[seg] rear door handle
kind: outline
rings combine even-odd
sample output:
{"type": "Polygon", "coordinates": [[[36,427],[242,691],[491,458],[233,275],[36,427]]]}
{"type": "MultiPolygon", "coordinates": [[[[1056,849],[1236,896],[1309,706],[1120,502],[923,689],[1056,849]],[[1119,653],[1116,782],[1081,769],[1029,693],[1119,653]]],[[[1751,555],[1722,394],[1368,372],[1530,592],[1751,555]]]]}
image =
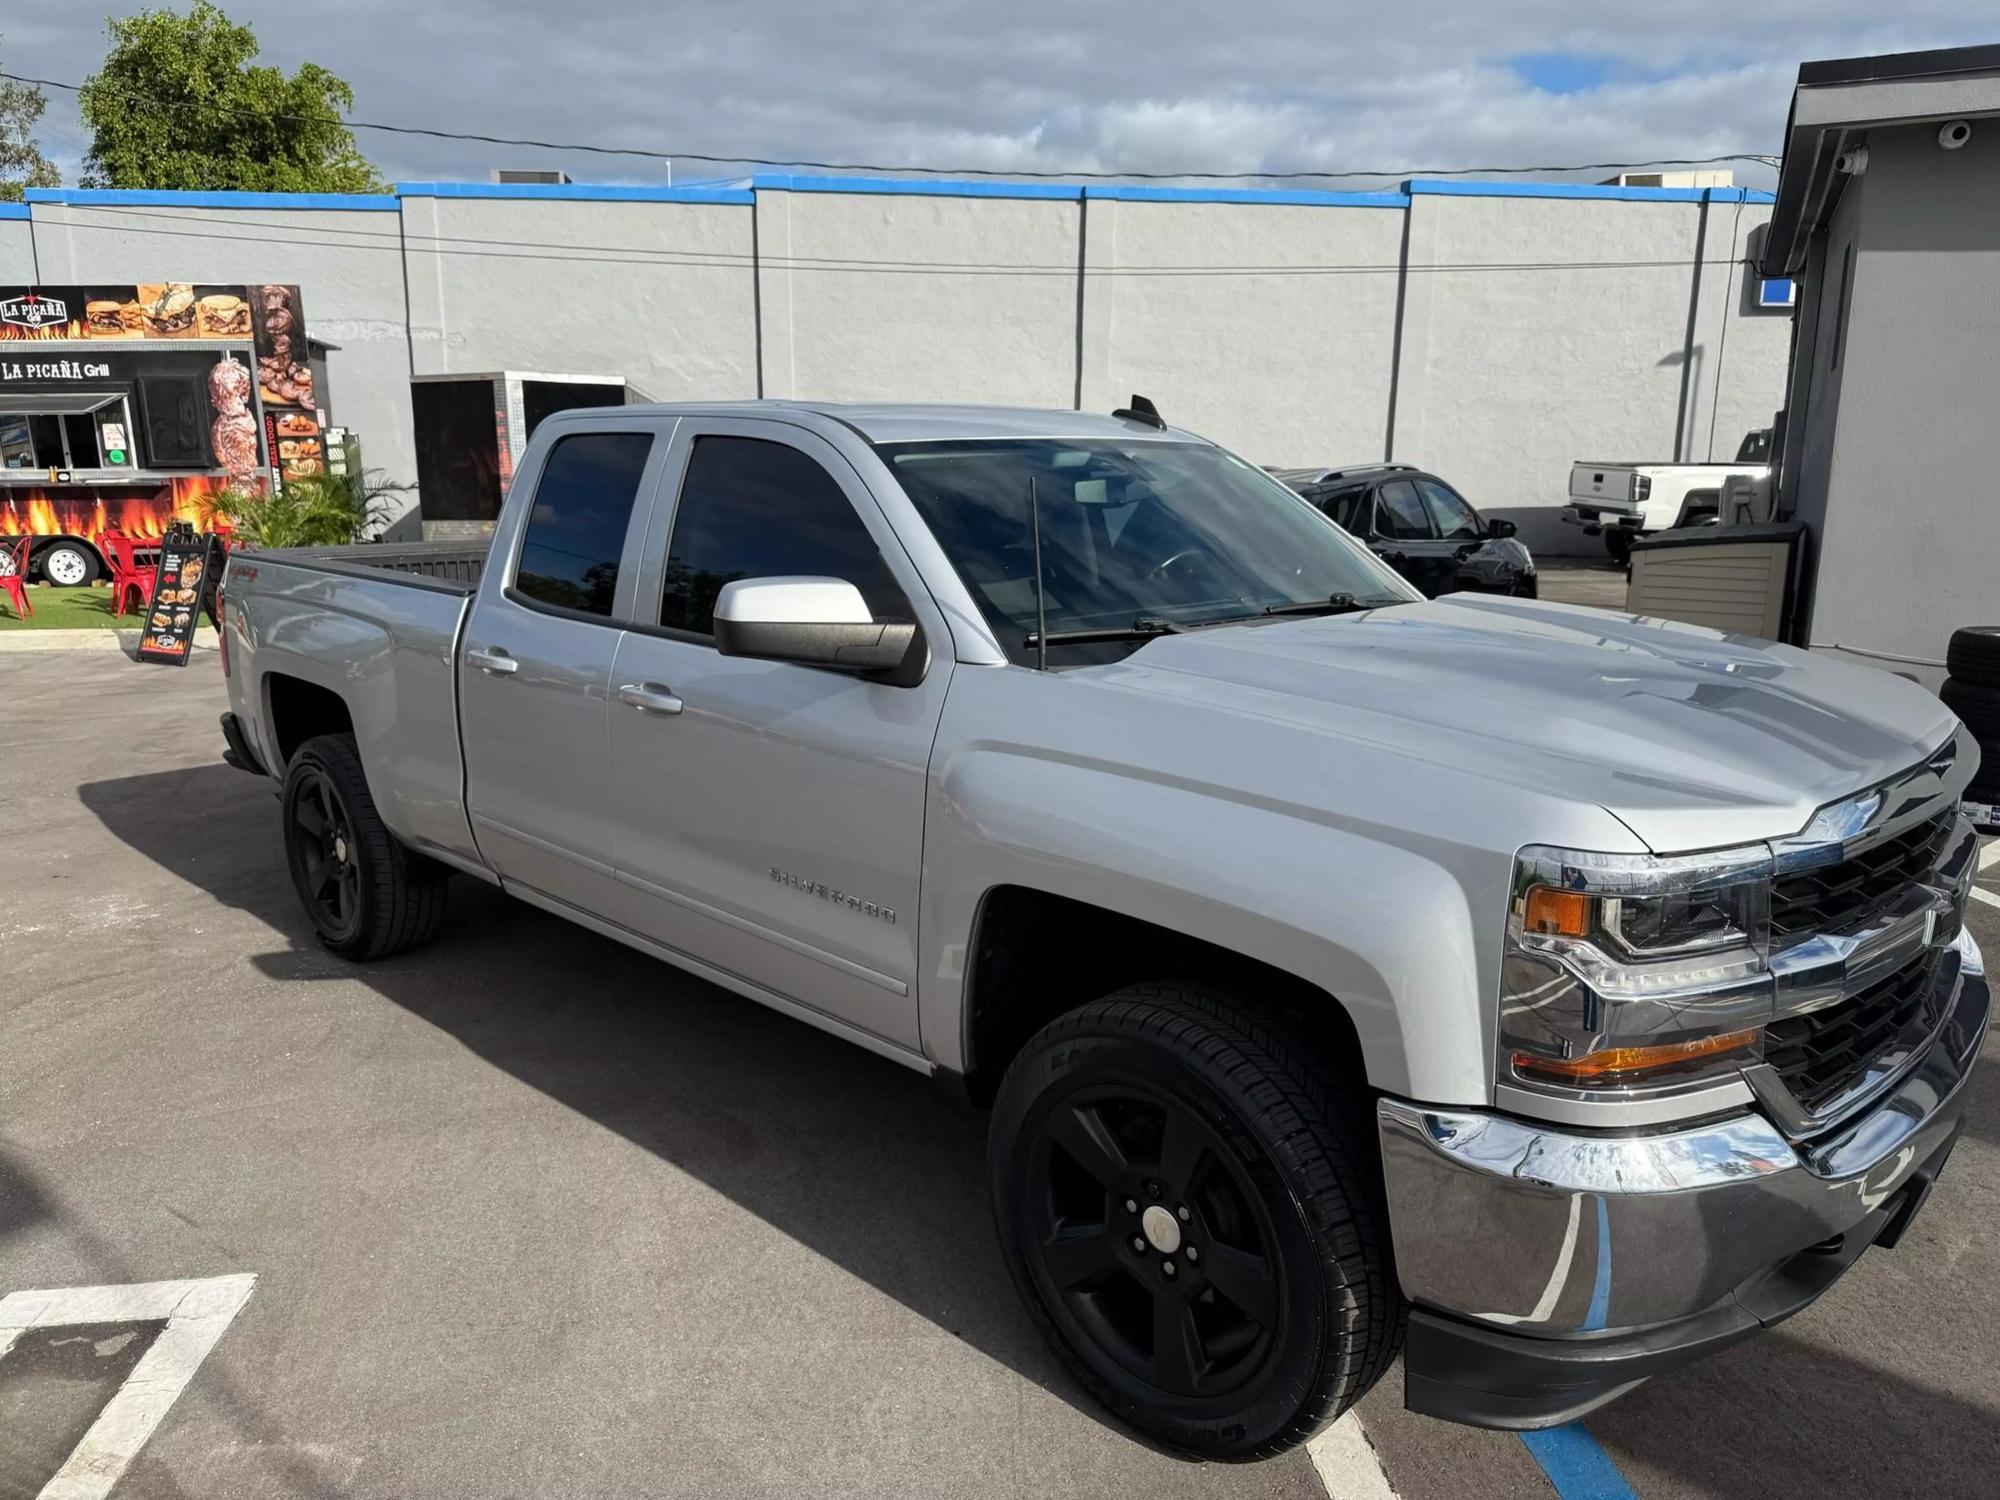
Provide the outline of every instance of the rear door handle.
{"type": "Polygon", "coordinates": [[[666,715],[677,715],[683,711],[684,702],[663,684],[654,682],[622,684],[617,691],[618,700],[644,712],[666,715]]]}
{"type": "Polygon", "coordinates": [[[500,676],[511,675],[519,670],[520,663],[501,648],[469,649],[466,653],[466,658],[469,663],[488,674],[500,676]]]}

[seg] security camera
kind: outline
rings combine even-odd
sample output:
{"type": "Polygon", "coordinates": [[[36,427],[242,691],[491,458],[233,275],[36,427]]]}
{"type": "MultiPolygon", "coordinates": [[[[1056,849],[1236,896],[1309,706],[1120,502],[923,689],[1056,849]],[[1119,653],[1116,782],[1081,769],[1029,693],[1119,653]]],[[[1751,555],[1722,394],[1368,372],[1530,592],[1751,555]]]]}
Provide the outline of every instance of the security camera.
{"type": "Polygon", "coordinates": [[[1852,146],[1836,154],[1834,162],[1835,170],[1844,175],[1860,176],[1866,172],[1869,158],[1867,145],[1852,146]]]}
{"type": "Polygon", "coordinates": [[[1940,148],[1948,151],[1960,149],[1968,143],[1972,133],[1972,127],[1969,121],[1961,119],[1948,122],[1941,127],[1937,137],[1940,148]]]}

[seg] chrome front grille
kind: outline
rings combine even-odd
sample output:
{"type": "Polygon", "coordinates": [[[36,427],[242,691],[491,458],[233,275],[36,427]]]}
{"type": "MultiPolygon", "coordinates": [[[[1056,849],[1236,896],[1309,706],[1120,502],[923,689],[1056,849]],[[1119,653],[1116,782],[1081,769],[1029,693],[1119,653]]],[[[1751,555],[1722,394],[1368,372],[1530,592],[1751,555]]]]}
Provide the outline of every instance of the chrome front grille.
{"type": "Polygon", "coordinates": [[[1832,1006],[1774,1021],[1765,1028],[1765,1060],[1807,1112],[1815,1112],[1855,1083],[1884,1052],[1934,1029],[1938,1021],[1936,974],[1939,959],[1937,949],[1928,949],[1885,978],[1832,1006]]]}
{"type": "Polygon", "coordinates": [[[1770,935],[1775,949],[1816,934],[1846,928],[1890,903],[1912,884],[1921,882],[1936,867],[1950,838],[1955,812],[1949,809],[1890,838],[1881,839],[1835,863],[1778,877],[1773,886],[1770,935]]]}

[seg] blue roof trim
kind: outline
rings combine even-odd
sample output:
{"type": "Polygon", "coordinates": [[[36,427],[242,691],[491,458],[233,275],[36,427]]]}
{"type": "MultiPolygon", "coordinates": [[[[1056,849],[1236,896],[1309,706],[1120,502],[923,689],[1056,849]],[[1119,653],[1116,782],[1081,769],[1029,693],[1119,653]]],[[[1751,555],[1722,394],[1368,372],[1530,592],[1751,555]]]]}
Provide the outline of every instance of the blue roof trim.
{"type": "Polygon", "coordinates": [[[1575,183],[1523,183],[1444,179],[1412,179],[1403,186],[1412,195],[1462,196],[1602,200],[1645,202],[1705,202],[1769,204],[1775,201],[1775,195],[1765,191],[1733,187],[1687,188],[1628,187],[1575,183]]]}
{"type": "Polygon", "coordinates": [[[1702,202],[1706,195],[1720,190],[1708,188],[1668,188],[1628,187],[1575,183],[1526,183],[1475,181],[1452,179],[1411,179],[1404,184],[1405,191],[1412,195],[1632,201],[1639,202],[1702,202]]]}
{"type": "Polygon", "coordinates": [[[758,173],[750,181],[756,189],[804,192],[992,198],[1076,201],[1083,191],[1077,184],[976,180],[847,177],[758,173]]]}
{"type": "Polygon", "coordinates": [[[437,182],[399,182],[391,194],[332,194],[93,189],[27,189],[24,203],[0,203],[0,219],[30,218],[33,204],[118,207],[236,208],[394,212],[405,198],[440,198],[683,203],[749,205],[759,190],[832,193],[1070,201],[1085,199],[1137,202],[1404,208],[1415,195],[1663,202],[1773,203],[1773,193],[1741,188],[1642,188],[1573,183],[1528,183],[1413,178],[1396,191],[1213,188],[1154,185],[826,176],[761,172],[752,176],[673,186],[618,184],[509,184],[437,182]]]}
{"type": "Polygon", "coordinates": [[[1402,192],[1271,189],[1223,189],[1115,184],[1083,188],[1083,197],[1119,201],[1186,203],[1223,203],[1345,207],[1406,208],[1410,198],[1402,192]]]}
{"type": "Polygon", "coordinates": [[[755,199],[742,179],[718,183],[675,187],[656,185],[565,183],[561,184],[421,182],[396,183],[396,194],[406,198],[517,199],[537,200],[637,202],[674,202],[716,204],[751,204],[755,199]]]}
{"type": "Polygon", "coordinates": [[[95,189],[29,189],[26,193],[26,202],[78,206],[235,208],[395,212],[399,201],[393,194],[351,194],[95,189]]]}

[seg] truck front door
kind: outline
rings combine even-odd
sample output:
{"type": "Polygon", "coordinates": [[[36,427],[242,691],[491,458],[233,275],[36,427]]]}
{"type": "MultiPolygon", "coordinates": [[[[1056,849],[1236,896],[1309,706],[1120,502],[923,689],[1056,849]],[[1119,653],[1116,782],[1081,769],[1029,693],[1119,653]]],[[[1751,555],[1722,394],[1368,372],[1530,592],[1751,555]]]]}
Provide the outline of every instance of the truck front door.
{"type": "Polygon", "coordinates": [[[621,815],[607,787],[606,741],[612,669],[624,611],[635,590],[636,561],[668,443],[656,420],[605,418],[585,430],[560,436],[545,450],[539,471],[520,475],[461,642],[458,678],[468,814],[481,855],[505,880],[590,911],[600,912],[612,892],[613,831],[621,815]]]}
{"type": "Polygon", "coordinates": [[[952,665],[946,627],[860,476],[833,446],[803,428],[766,420],[686,418],[677,432],[668,473],[680,473],[676,503],[658,505],[642,599],[616,654],[610,720],[611,793],[623,811],[615,847],[623,922],[734,977],[843,1022],[900,1049],[917,1049],[917,914],[927,767],[952,665]],[[918,686],[898,687],[835,671],[720,655],[711,624],[718,590],[731,579],[790,575],[841,577],[859,586],[876,618],[918,619],[932,648],[929,672],[918,686]]]}

